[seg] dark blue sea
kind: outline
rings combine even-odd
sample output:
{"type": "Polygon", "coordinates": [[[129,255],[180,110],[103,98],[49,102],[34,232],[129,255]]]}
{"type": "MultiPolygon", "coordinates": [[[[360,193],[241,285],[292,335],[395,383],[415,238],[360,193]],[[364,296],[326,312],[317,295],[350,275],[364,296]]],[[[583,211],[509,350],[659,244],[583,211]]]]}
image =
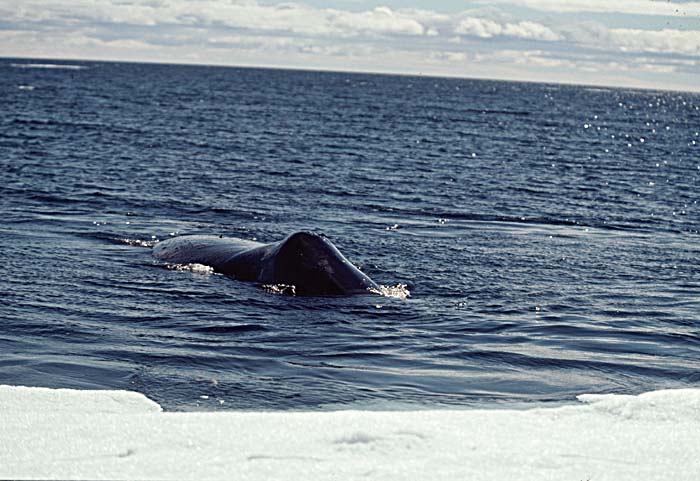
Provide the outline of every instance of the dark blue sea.
{"type": "Polygon", "coordinates": [[[636,393],[665,388],[700,386],[700,95],[690,93],[422,77],[214,67],[0,59],[0,250],[0,384],[92,389],[139,390],[169,410],[416,408],[572,401],[580,393],[636,393]],[[151,257],[150,245],[178,234],[213,234],[272,242],[303,229],[326,234],[344,255],[395,296],[309,297],[283,295],[199,269],[164,265],[151,257]]]}

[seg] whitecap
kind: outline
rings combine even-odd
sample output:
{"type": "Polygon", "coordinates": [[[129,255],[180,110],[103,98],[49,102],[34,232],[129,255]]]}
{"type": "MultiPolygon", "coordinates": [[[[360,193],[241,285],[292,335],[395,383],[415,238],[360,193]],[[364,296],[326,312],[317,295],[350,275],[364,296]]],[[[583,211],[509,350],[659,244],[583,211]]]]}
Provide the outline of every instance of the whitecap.
{"type": "Polygon", "coordinates": [[[57,69],[80,70],[88,68],[85,66],[69,64],[63,64],[41,63],[12,63],[10,67],[19,68],[24,68],[47,69],[57,69]]]}

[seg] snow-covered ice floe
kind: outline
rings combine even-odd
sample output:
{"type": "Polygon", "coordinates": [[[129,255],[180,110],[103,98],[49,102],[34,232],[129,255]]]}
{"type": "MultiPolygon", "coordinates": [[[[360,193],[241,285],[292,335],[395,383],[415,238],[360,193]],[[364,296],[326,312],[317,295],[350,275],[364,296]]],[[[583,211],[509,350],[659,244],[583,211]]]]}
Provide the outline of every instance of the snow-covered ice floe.
{"type": "Polygon", "coordinates": [[[700,389],[661,390],[638,395],[581,395],[580,404],[526,409],[484,409],[408,411],[262,412],[168,413],[139,393],[120,391],[90,391],[0,386],[0,479],[232,479],[261,480],[327,479],[504,480],[611,481],[700,480],[700,389]]]}

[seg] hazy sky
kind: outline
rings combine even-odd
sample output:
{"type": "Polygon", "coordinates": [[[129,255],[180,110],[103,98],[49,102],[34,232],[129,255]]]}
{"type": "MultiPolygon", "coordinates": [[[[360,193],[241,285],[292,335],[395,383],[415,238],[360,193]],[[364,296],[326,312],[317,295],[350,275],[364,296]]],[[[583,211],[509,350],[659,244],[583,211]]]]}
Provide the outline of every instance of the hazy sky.
{"type": "Polygon", "coordinates": [[[81,59],[123,60],[236,65],[276,66],[339,70],[414,73],[474,77],[650,87],[700,91],[700,2],[633,0],[487,0],[468,1],[386,0],[380,2],[361,0],[285,2],[247,0],[0,0],[0,56],[81,59]]]}

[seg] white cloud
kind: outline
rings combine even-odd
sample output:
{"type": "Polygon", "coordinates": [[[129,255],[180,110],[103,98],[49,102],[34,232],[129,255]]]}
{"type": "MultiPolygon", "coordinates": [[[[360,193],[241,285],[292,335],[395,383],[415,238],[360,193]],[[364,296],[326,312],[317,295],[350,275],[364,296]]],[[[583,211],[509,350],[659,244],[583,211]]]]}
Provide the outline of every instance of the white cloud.
{"type": "Polygon", "coordinates": [[[207,42],[209,47],[220,49],[231,49],[262,50],[270,52],[285,52],[311,54],[326,56],[369,56],[382,50],[371,45],[354,43],[350,44],[325,44],[313,39],[288,36],[284,37],[273,37],[262,35],[223,35],[209,38],[207,42]]]}
{"type": "Polygon", "coordinates": [[[462,19],[454,29],[454,33],[464,36],[469,36],[487,39],[501,36],[522,39],[554,42],[564,40],[586,47],[616,52],[638,52],[692,56],[700,56],[700,30],[682,30],[672,29],[654,30],[623,28],[610,28],[598,23],[589,22],[554,29],[539,23],[524,21],[513,23],[501,23],[488,19],[469,16],[462,19]]]}
{"type": "Polygon", "coordinates": [[[346,12],[331,10],[324,11],[323,14],[328,16],[328,23],[333,27],[345,32],[362,31],[385,34],[423,35],[427,33],[427,28],[419,21],[410,14],[400,12],[396,12],[387,7],[378,7],[373,10],[358,13],[346,12]]]}
{"type": "Polygon", "coordinates": [[[467,54],[463,52],[442,51],[438,52],[429,52],[428,58],[433,61],[442,62],[452,63],[465,62],[469,58],[467,54]]]}
{"type": "Polygon", "coordinates": [[[86,1],[82,0],[52,1],[25,0],[19,8],[0,5],[0,16],[7,22],[56,24],[65,26],[92,23],[101,23],[139,26],[174,25],[200,27],[222,26],[245,30],[291,32],[296,34],[351,36],[365,34],[419,36],[438,33],[433,23],[445,20],[449,17],[422,10],[410,9],[393,10],[387,7],[380,7],[361,12],[354,12],[332,9],[319,9],[300,4],[261,5],[254,1],[227,1],[204,0],[198,1],[173,0],[145,3],[117,3],[107,0],[86,1]]]}
{"type": "Polygon", "coordinates": [[[502,25],[494,21],[486,19],[471,17],[467,17],[460,22],[455,29],[455,33],[465,35],[469,35],[484,38],[489,38],[503,34],[502,33],[503,29],[502,25]]]}
{"type": "Polygon", "coordinates": [[[594,56],[585,55],[569,58],[558,57],[542,50],[509,50],[498,51],[488,54],[481,54],[474,57],[475,61],[485,64],[511,64],[534,67],[550,74],[557,71],[582,72],[593,74],[601,74],[645,72],[659,74],[670,74],[678,71],[680,63],[647,57],[639,57],[602,61],[594,56]]]}
{"type": "Polygon", "coordinates": [[[87,46],[117,49],[124,50],[153,50],[157,48],[153,45],[142,41],[131,39],[120,39],[109,41],[103,41],[88,37],[78,37],[69,39],[67,45],[87,46]]]}
{"type": "MultiPolygon", "coordinates": [[[[584,46],[623,52],[642,52],[687,55],[699,55],[700,31],[667,29],[658,31],[627,28],[610,29],[598,24],[584,24],[566,27],[550,25],[524,20],[504,21],[505,16],[492,9],[489,17],[463,14],[452,17],[427,10],[413,9],[393,10],[385,6],[359,12],[313,7],[301,4],[260,5],[256,0],[225,1],[207,0],[171,0],[118,2],[107,0],[25,0],[18,6],[0,3],[0,16],[6,23],[20,25],[25,29],[62,29],[69,35],[80,29],[91,28],[109,38],[120,37],[124,40],[146,40],[128,37],[139,33],[125,31],[124,26],[146,29],[151,38],[164,34],[163,29],[183,28],[198,29],[197,40],[206,41],[203,36],[216,36],[212,31],[224,29],[236,34],[282,36],[326,37],[330,39],[370,39],[376,37],[440,38],[445,44],[455,40],[451,37],[443,38],[441,34],[487,39],[499,37],[514,39],[554,42],[565,40],[584,46]]],[[[546,9],[561,10],[573,9],[638,11],[644,2],[647,11],[679,7],[692,8],[700,3],[679,4],[662,2],[623,1],[619,2],[599,1],[520,0],[514,3],[546,9]]]]}
{"type": "Polygon", "coordinates": [[[24,0],[12,3],[0,0],[0,17],[6,30],[0,30],[0,55],[64,58],[82,58],[284,66],[402,72],[416,72],[452,75],[477,75],[497,78],[578,81],[581,74],[589,74],[588,80],[598,83],[620,71],[626,84],[634,84],[632,75],[658,76],[670,85],[674,78],[681,78],[696,91],[700,65],[700,30],[655,29],[638,28],[655,23],[615,15],[615,29],[589,20],[595,17],[581,13],[577,24],[563,24],[559,12],[622,12],[646,14],[693,11],[700,3],[633,1],[493,0],[500,7],[486,6],[449,15],[423,9],[378,7],[364,10],[316,7],[299,3],[276,4],[254,0],[24,0]],[[521,17],[523,9],[505,8],[506,3],[549,12],[547,16],[530,11],[521,17]]]}
{"type": "Polygon", "coordinates": [[[549,28],[541,24],[527,21],[523,21],[516,24],[506,24],[504,31],[505,35],[525,39],[548,41],[556,41],[561,39],[561,37],[549,28]]]}
{"type": "Polygon", "coordinates": [[[504,36],[530,40],[553,41],[559,40],[562,38],[548,27],[538,23],[527,21],[523,21],[516,23],[507,23],[503,24],[487,19],[472,17],[467,17],[460,21],[454,31],[458,34],[474,36],[482,38],[490,38],[498,36],[504,36]]]}
{"type": "Polygon", "coordinates": [[[620,28],[610,29],[600,24],[594,23],[583,23],[562,29],[565,38],[570,41],[581,45],[609,51],[630,52],[637,52],[694,56],[700,55],[700,30],[683,30],[671,29],[655,30],[620,28]]]}
{"type": "Polygon", "coordinates": [[[634,29],[613,29],[609,32],[611,43],[622,51],[675,54],[694,56],[700,55],[700,31],[684,31],[669,29],[657,31],[634,29]]]}
{"type": "Polygon", "coordinates": [[[700,16],[700,2],[678,2],[646,0],[519,0],[478,0],[477,3],[493,5],[494,4],[522,6],[546,12],[569,13],[585,12],[590,13],[613,13],[643,15],[683,16],[696,17],[700,16]]]}

